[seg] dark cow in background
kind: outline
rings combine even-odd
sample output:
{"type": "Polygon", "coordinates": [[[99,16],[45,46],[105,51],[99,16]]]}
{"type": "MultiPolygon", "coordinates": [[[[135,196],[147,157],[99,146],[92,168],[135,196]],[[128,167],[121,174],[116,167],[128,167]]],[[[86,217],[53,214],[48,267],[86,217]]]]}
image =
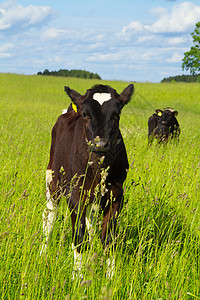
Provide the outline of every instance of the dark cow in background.
{"type": "MultiPolygon", "coordinates": [[[[43,251],[46,248],[56,219],[56,214],[61,195],[65,195],[70,209],[72,222],[72,245],[74,252],[74,260],[73,277],[80,272],[81,268],[82,252],[84,248],[86,231],[90,232],[95,231],[93,213],[98,210],[103,212],[103,222],[101,236],[102,243],[106,248],[114,238],[117,217],[122,207],[123,201],[123,183],[127,175],[127,171],[129,166],[125,146],[119,128],[120,113],[124,105],[128,103],[133,93],[134,87],[131,83],[120,95],[111,86],[97,85],[90,89],[83,95],[68,87],[64,87],[66,92],[76,106],[77,110],[70,106],[69,110],[60,116],[53,128],[50,158],[46,174],[46,186],[47,206],[43,214],[43,229],[45,237],[45,242],[43,245],[43,251]]],[[[108,268],[108,274],[112,275],[114,268],[114,258],[109,257],[107,262],[108,268]]]]}
{"type": "Polygon", "coordinates": [[[178,140],[180,133],[180,127],[176,117],[178,115],[178,111],[176,111],[171,108],[165,108],[164,111],[157,109],[155,113],[148,119],[148,135],[149,143],[153,142],[152,141],[155,136],[160,142],[165,142],[170,138],[177,138],[178,140]]]}

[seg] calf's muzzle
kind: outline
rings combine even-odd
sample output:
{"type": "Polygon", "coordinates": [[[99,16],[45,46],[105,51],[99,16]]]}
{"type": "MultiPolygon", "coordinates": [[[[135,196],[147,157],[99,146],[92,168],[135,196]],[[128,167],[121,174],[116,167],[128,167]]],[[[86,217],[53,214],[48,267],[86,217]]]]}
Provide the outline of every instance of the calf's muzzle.
{"type": "Polygon", "coordinates": [[[104,138],[102,138],[96,137],[94,140],[93,144],[93,148],[92,151],[97,152],[108,152],[110,149],[110,141],[108,139],[104,138]]]}

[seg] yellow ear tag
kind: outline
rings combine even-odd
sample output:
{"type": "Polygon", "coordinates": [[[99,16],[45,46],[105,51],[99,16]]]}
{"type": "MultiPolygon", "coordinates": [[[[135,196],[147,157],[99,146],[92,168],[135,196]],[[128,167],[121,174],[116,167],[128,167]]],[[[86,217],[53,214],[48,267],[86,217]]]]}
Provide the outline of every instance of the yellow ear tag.
{"type": "Polygon", "coordinates": [[[72,107],[75,112],[77,113],[77,106],[73,103],[72,102],[72,107]]]}
{"type": "Polygon", "coordinates": [[[162,116],[162,113],[160,112],[157,113],[158,116],[162,116]]]}

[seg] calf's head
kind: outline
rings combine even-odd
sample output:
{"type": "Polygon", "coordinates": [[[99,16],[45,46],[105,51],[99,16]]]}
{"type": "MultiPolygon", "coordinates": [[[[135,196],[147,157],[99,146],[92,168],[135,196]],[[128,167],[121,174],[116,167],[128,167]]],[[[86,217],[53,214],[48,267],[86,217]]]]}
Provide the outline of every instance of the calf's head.
{"type": "Polygon", "coordinates": [[[160,110],[161,109],[156,110],[157,114],[159,117],[159,123],[163,125],[168,127],[168,128],[174,124],[175,118],[178,114],[178,112],[173,110],[174,109],[169,108],[165,108],[165,110],[164,111],[160,110]]]}
{"type": "Polygon", "coordinates": [[[125,88],[121,94],[117,94],[116,90],[106,85],[96,85],[90,89],[86,91],[85,95],[82,95],[68,87],[64,87],[66,92],[73,102],[78,108],[78,110],[82,116],[84,121],[84,127],[86,139],[92,143],[93,147],[93,151],[99,153],[110,151],[112,151],[116,145],[117,136],[119,131],[119,124],[120,114],[122,109],[124,105],[128,103],[132,95],[135,87],[131,84],[126,88],[125,88]]]}

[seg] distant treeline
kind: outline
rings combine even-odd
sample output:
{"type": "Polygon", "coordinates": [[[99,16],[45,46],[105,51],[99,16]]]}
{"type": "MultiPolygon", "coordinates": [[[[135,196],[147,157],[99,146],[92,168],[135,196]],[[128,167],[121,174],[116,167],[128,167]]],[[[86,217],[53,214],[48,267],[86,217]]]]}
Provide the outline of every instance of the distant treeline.
{"type": "Polygon", "coordinates": [[[200,75],[179,75],[175,76],[171,76],[166,78],[164,78],[160,81],[163,83],[164,82],[189,82],[187,83],[192,82],[200,82],[200,75]]]}
{"type": "Polygon", "coordinates": [[[68,70],[66,69],[61,69],[58,71],[50,71],[47,69],[46,69],[42,72],[38,72],[37,75],[53,76],[70,77],[74,77],[88,79],[101,79],[101,78],[97,73],[93,73],[88,71],[77,69],[68,70]]]}

